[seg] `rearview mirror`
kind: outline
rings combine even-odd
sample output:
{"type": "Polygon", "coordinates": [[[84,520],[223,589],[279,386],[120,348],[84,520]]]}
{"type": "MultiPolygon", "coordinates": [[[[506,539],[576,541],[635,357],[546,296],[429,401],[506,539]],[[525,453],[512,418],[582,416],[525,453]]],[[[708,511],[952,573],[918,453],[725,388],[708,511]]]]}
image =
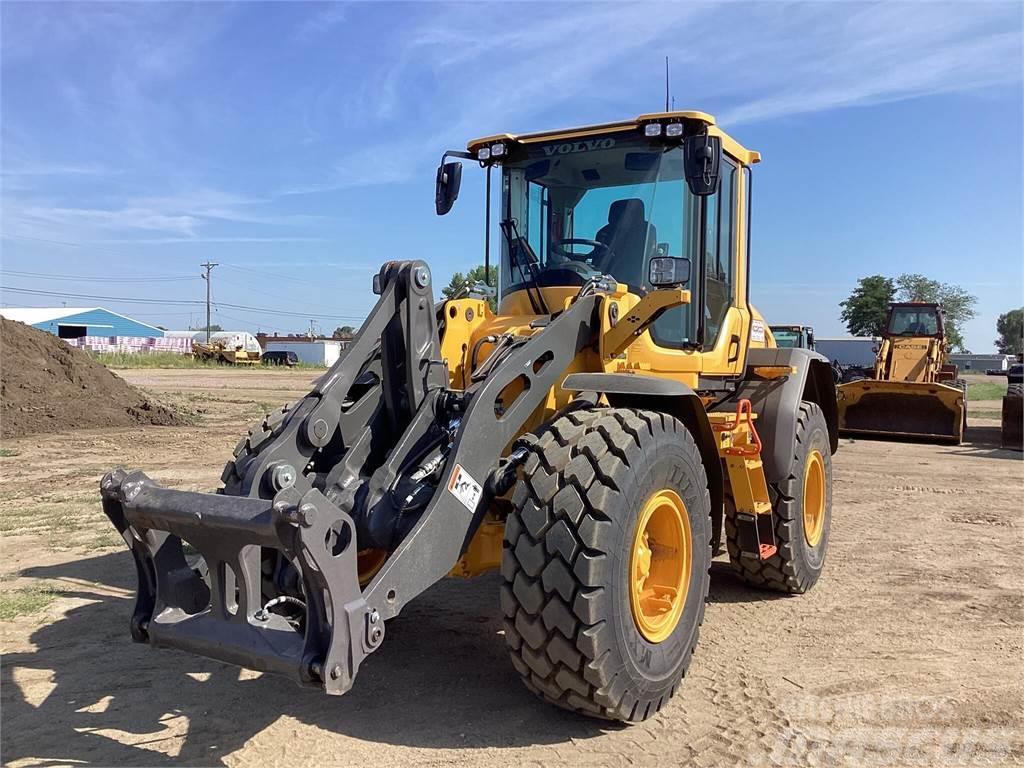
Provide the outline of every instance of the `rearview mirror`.
{"type": "Polygon", "coordinates": [[[445,215],[450,211],[458,196],[461,184],[462,164],[458,162],[449,162],[441,164],[437,171],[435,191],[435,208],[437,215],[445,215]]]}
{"type": "Polygon", "coordinates": [[[697,196],[710,196],[716,192],[719,184],[721,152],[721,137],[702,134],[687,136],[684,140],[684,166],[686,178],[691,193],[697,196]]]}
{"type": "Polygon", "coordinates": [[[689,281],[691,264],[689,259],[674,257],[654,257],[650,261],[648,280],[651,286],[655,288],[670,286],[684,285],[689,281]]]}

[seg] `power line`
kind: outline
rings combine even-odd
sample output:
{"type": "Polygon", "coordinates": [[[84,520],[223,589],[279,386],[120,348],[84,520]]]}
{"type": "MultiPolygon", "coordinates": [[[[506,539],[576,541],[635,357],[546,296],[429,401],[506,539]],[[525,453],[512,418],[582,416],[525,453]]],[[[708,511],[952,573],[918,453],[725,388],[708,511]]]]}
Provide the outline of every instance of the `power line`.
{"type": "MultiPolygon", "coordinates": [[[[49,291],[3,286],[3,291],[21,294],[97,300],[135,304],[188,306],[205,306],[206,302],[199,300],[186,300],[156,299],[148,297],[133,298],[102,295],[49,291]]],[[[304,312],[294,312],[222,302],[217,302],[217,306],[226,308],[277,316],[292,317],[314,317],[328,319],[337,319],[363,321],[366,316],[358,316],[304,312]]]]}
{"type": "Polygon", "coordinates": [[[294,277],[289,275],[282,275],[227,263],[224,263],[223,266],[232,269],[264,276],[272,278],[276,280],[283,280],[305,285],[310,285],[318,287],[322,287],[322,283],[317,282],[294,277]]]}
{"type": "Polygon", "coordinates": [[[65,280],[91,282],[118,283],[141,283],[175,281],[192,281],[199,278],[193,275],[185,276],[167,276],[133,277],[116,276],[112,277],[96,277],[73,275],[60,275],[4,269],[0,271],[0,275],[11,275],[20,277],[41,278],[52,280],[65,280]]]}

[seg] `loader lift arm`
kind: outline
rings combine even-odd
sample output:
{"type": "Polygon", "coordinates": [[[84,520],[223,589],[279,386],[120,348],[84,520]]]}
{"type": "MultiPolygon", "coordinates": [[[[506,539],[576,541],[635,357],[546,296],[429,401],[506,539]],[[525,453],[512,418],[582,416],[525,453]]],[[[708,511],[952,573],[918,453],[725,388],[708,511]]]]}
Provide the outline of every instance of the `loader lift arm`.
{"type": "Polygon", "coordinates": [[[526,343],[515,347],[482,379],[463,391],[447,389],[448,371],[440,356],[429,269],[420,261],[386,263],[374,283],[380,298],[349,350],[269,434],[239,454],[222,493],[206,494],[161,488],[141,472],[114,471],[101,484],[104,510],[128,544],[135,559],[140,585],[130,629],[136,641],[186,650],[258,670],[276,672],[337,695],[349,689],[361,661],[384,640],[384,621],[451,570],[482,520],[501,456],[580,351],[595,344],[597,296],[581,296],[526,343]],[[393,551],[364,591],[359,588],[356,554],[363,536],[393,551]],[[268,556],[279,556],[295,573],[296,590],[280,595],[269,590],[263,569],[268,556]],[[305,607],[301,614],[268,611],[268,602],[279,596],[305,607]],[[187,561],[183,541],[200,553],[208,568],[207,579],[187,561]],[[468,494],[454,492],[457,480],[469,488],[468,494]]]}

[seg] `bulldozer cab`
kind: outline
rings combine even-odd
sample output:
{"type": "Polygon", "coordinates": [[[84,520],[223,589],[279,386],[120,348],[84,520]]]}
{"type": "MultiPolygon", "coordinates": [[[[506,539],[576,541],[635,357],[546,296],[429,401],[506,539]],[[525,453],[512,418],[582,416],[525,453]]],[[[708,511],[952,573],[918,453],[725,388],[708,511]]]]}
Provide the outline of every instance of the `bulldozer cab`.
{"type": "Polygon", "coordinates": [[[933,382],[955,377],[955,370],[948,376],[943,369],[945,354],[945,339],[942,310],[936,303],[892,303],[878,358],[879,378],[895,381],[933,382]]]}
{"type": "Polygon", "coordinates": [[[731,376],[743,371],[748,344],[765,344],[764,323],[747,304],[748,207],[751,165],[759,161],[759,155],[740,146],[715,126],[713,118],[700,112],[676,112],[641,116],[634,121],[567,131],[516,136],[507,134],[469,142],[469,153],[500,173],[501,195],[497,217],[501,233],[498,278],[499,315],[547,315],[558,310],[588,282],[609,278],[630,295],[623,308],[660,288],[651,281],[651,262],[672,264],[680,285],[689,290],[688,302],[665,309],[642,338],[625,351],[619,364],[628,368],[631,356],[652,371],[696,383],[697,376],[731,376]],[[715,177],[693,163],[689,140],[704,141],[713,136],[718,153],[715,177]]]}
{"type": "Polygon", "coordinates": [[[947,347],[941,307],[935,303],[906,302],[891,304],[882,342],[877,353],[873,378],[843,383],[838,390],[840,429],[844,433],[934,439],[960,443],[966,427],[966,383],[958,378],[957,366],[947,363],[947,347]]]}

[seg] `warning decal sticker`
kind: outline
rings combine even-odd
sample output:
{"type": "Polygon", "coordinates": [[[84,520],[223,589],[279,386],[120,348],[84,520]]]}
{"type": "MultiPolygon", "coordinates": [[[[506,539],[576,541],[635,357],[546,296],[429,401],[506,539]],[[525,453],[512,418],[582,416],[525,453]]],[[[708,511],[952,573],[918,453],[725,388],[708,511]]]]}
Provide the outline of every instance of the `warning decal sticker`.
{"type": "Polygon", "coordinates": [[[460,464],[456,464],[453,470],[448,483],[448,490],[471,512],[475,512],[482,495],[482,486],[474,480],[460,464]]]}

